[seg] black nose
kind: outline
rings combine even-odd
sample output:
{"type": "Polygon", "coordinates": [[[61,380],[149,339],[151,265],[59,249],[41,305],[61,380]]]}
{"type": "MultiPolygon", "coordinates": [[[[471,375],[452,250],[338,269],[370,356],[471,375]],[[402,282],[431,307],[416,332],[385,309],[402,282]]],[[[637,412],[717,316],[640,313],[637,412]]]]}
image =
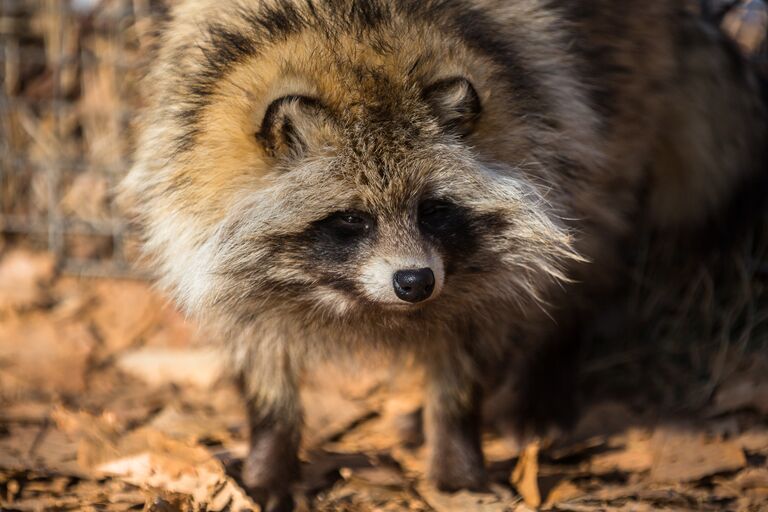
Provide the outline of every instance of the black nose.
{"type": "Polygon", "coordinates": [[[426,268],[420,269],[411,269],[398,271],[394,274],[393,283],[396,295],[402,300],[413,303],[420,302],[427,299],[433,292],[435,283],[434,275],[431,269],[426,268]]]}

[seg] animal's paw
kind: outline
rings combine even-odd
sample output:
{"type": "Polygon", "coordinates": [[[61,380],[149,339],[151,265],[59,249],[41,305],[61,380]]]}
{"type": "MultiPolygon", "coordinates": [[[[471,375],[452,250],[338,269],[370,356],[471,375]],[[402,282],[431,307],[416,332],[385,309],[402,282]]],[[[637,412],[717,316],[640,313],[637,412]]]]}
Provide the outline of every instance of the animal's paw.
{"type": "Polygon", "coordinates": [[[269,512],[291,512],[294,508],[294,501],[291,491],[292,485],[300,478],[300,469],[297,453],[297,440],[287,431],[276,429],[265,429],[261,431],[253,432],[249,454],[244,461],[241,476],[242,481],[248,493],[260,506],[262,511],[269,512]]]}
{"type": "Polygon", "coordinates": [[[454,492],[465,489],[476,492],[482,492],[487,491],[487,474],[483,464],[482,455],[470,452],[456,446],[436,454],[431,461],[429,475],[430,479],[439,490],[445,492],[454,492]]]}
{"type": "Polygon", "coordinates": [[[255,460],[249,456],[244,462],[241,478],[247,492],[259,505],[262,511],[269,512],[291,512],[294,508],[294,502],[290,488],[290,483],[293,479],[279,481],[269,474],[270,470],[280,472],[280,468],[264,468],[262,460],[255,460]]]}

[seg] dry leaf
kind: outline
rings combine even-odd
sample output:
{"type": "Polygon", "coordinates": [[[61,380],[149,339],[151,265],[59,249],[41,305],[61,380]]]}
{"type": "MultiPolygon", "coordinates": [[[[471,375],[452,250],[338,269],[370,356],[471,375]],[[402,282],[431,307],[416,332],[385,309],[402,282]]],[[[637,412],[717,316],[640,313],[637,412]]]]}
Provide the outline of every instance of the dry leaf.
{"type": "Polygon", "coordinates": [[[13,389],[20,390],[34,390],[66,394],[79,393],[85,390],[86,383],[85,376],[89,358],[97,342],[89,330],[83,323],[54,321],[51,316],[39,313],[33,313],[22,317],[13,317],[0,324],[0,388],[7,392],[13,389]]]}
{"type": "Polygon", "coordinates": [[[434,486],[422,480],[417,486],[417,490],[427,503],[437,512],[507,512],[517,500],[508,489],[498,485],[491,485],[489,493],[474,493],[465,490],[449,494],[438,491],[434,486]]]}
{"type": "Polygon", "coordinates": [[[177,310],[168,303],[163,308],[157,320],[157,327],[146,335],[146,345],[151,346],[181,348],[184,348],[200,344],[207,336],[195,325],[189,321],[177,310]]]}
{"type": "Polygon", "coordinates": [[[60,428],[79,441],[78,460],[84,470],[100,475],[114,476],[134,485],[192,496],[196,505],[205,507],[212,512],[223,510],[257,510],[256,506],[239,486],[227,475],[221,463],[205,448],[194,443],[176,440],[152,428],[144,427],[122,436],[115,428],[114,419],[108,415],[97,417],[84,412],[75,412],[60,408],[54,412],[53,416],[60,428]]]}
{"type": "Polygon", "coordinates": [[[174,440],[152,429],[141,429],[121,440],[119,450],[126,455],[97,465],[96,469],[102,473],[118,477],[127,482],[132,484],[191,496],[196,504],[212,512],[227,510],[244,511],[255,511],[259,508],[232,479],[227,476],[222,465],[204,447],[174,440]]]}
{"type": "Polygon", "coordinates": [[[733,441],[709,440],[699,433],[679,430],[660,429],[653,435],[652,444],[653,463],[651,467],[650,477],[653,482],[665,482],[669,483],[693,481],[715,474],[737,470],[743,468],[746,464],[746,458],[740,446],[733,441]]]}
{"type": "Polygon", "coordinates": [[[520,456],[522,448],[516,438],[512,437],[487,436],[482,440],[483,452],[488,463],[500,462],[505,462],[520,456]]]}
{"type": "Polygon", "coordinates": [[[380,361],[368,354],[367,356],[352,357],[350,361],[343,357],[338,361],[332,363],[321,363],[309,370],[304,379],[304,384],[312,388],[321,387],[328,387],[334,389],[344,397],[353,400],[360,400],[368,398],[385,384],[391,382],[396,372],[386,360],[380,361]]]}
{"type": "Polygon", "coordinates": [[[11,426],[4,436],[0,437],[0,468],[27,472],[54,473],[82,477],[86,474],[76,462],[77,446],[64,433],[46,425],[37,426],[11,426]]]}
{"type": "Polygon", "coordinates": [[[0,262],[0,311],[12,309],[25,309],[40,304],[45,299],[45,292],[41,285],[50,282],[53,277],[54,269],[54,259],[50,253],[38,253],[20,249],[14,249],[5,255],[0,262]]]}
{"type": "Polygon", "coordinates": [[[549,492],[544,508],[550,508],[559,503],[569,501],[584,495],[585,491],[578,487],[572,482],[568,480],[564,480],[560,482],[549,492]]]}
{"type": "Polygon", "coordinates": [[[93,472],[98,465],[107,460],[111,460],[119,454],[117,446],[121,436],[117,423],[113,415],[107,414],[96,416],[83,411],[76,412],[62,407],[57,407],[52,414],[52,418],[56,423],[59,429],[66,433],[70,438],[78,442],[77,455],[77,461],[83,471],[93,472]]]}
{"type": "Polygon", "coordinates": [[[43,434],[36,438],[32,455],[38,467],[43,468],[50,472],[60,475],[68,475],[83,478],[87,473],[82,470],[77,459],[77,445],[71,441],[70,437],[60,430],[49,424],[50,425],[46,425],[43,434]]]}
{"type": "Polygon", "coordinates": [[[55,303],[54,308],[50,311],[55,320],[71,320],[81,316],[86,309],[90,306],[93,299],[93,295],[90,289],[81,279],[65,276],[57,279],[52,287],[52,293],[55,303]]]}
{"type": "Polygon", "coordinates": [[[528,444],[521,455],[514,470],[510,478],[510,482],[522,497],[526,504],[532,507],[538,507],[541,503],[541,496],[538,484],[538,468],[539,440],[528,444]]]}
{"type": "Polygon", "coordinates": [[[304,409],[306,426],[304,444],[309,449],[318,446],[342,434],[351,426],[372,415],[373,411],[362,402],[349,400],[339,394],[338,390],[327,387],[317,389],[306,388],[301,390],[302,402],[304,409]]]}
{"type": "Polygon", "coordinates": [[[106,346],[106,352],[111,354],[129,347],[136,343],[143,334],[156,324],[166,302],[153,292],[147,283],[124,280],[100,280],[94,284],[93,291],[97,302],[91,313],[91,317],[103,339],[106,346]]]}
{"type": "Polygon", "coordinates": [[[753,489],[759,488],[768,490],[768,468],[763,467],[761,468],[748,468],[741,472],[733,479],[733,483],[742,490],[753,489]]]}
{"type": "Polygon", "coordinates": [[[206,389],[212,387],[219,379],[223,373],[224,367],[224,359],[220,351],[210,348],[196,348],[180,349],[152,347],[146,347],[121,355],[116,364],[119,369],[153,386],[159,386],[171,383],[182,385],[192,385],[206,389]]]}
{"type": "MultiPolygon", "coordinates": [[[[176,406],[167,406],[158,414],[152,420],[149,424],[150,427],[171,437],[190,442],[198,442],[202,440],[211,440],[223,443],[230,441],[232,437],[230,431],[238,424],[231,424],[227,419],[219,415],[213,416],[202,411],[180,411],[176,406]]],[[[238,417],[236,421],[242,419],[238,417]]]]}
{"type": "Polygon", "coordinates": [[[388,466],[377,466],[379,467],[347,468],[343,468],[340,472],[342,476],[345,480],[360,480],[370,485],[384,487],[405,487],[407,483],[402,474],[395,468],[388,466]]]}
{"type": "Polygon", "coordinates": [[[755,429],[757,428],[746,431],[733,440],[743,449],[748,452],[768,454],[768,429],[755,429]]]}
{"type": "Polygon", "coordinates": [[[38,438],[42,431],[43,427],[39,426],[11,426],[8,430],[6,434],[0,437],[0,467],[7,469],[20,470],[34,466],[30,460],[31,452],[34,447],[35,440],[38,438]]]}
{"type": "Polygon", "coordinates": [[[650,469],[653,461],[650,435],[646,432],[633,429],[627,433],[622,448],[593,456],[588,463],[588,471],[594,474],[606,474],[616,472],[634,473],[646,471],[650,469]]]}
{"type": "Polygon", "coordinates": [[[403,417],[409,415],[421,405],[421,394],[416,390],[410,393],[400,393],[388,396],[378,409],[374,409],[378,416],[363,422],[344,434],[338,441],[326,444],[326,448],[333,451],[343,453],[368,452],[380,452],[394,449],[399,450],[401,442],[403,417]]]}
{"type": "Polygon", "coordinates": [[[27,401],[18,403],[10,404],[0,410],[0,421],[7,423],[43,423],[49,416],[53,407],[49,402],[27,401]]]}
{"type": "MultiPolygon", "coordinates": [[[[338,481],[317,505],[321,505],[311,509],[326,512],[400,512],[404,510],[421,511],[433,510],[420,500],[410,488],[403,482],[399,485],[380,485],[352,476],[348,479],[338,481]]],[[[310,510],[308,506],[304,510],[310,510]]]]}
{"type": "Polygon", "coordinates": [[[716,491],[716,495],[722,499],[734,499],[748,494],[755,495],[763,494],[768,499],[768,468],[746,468],[734,477],[727,479],[725,478],[715,479],[716,491]]]}

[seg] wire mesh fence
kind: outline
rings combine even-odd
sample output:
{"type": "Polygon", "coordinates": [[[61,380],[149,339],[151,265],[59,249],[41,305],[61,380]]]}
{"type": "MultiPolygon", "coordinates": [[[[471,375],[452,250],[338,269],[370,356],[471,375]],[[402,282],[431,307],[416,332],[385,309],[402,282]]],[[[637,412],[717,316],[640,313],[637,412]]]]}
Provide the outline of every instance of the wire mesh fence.
{"type": "Polygon", "coordinates": [[[130,264],[134,257],[136,243],[130,227],[114,207],[114,188],[130,163],[131,132],[129,123],[140,104],[137,83],[145,65],[160,4],[147,0],[0,0],[0,67],[2,75],[2,91],[0,95],[0,228],[5,236],[22,236],[47,246],[57,257],[63,270],[85,274],[136,274],[130,264]]]}
{"type": "MultiPolygon", "coordinates": [[[[150,54],[156,25],[170,0],[0,0],[0,169],[0,233],[5,237],[21,237],[44,245],[55,254],[63,271],[89,275],[138,275],[130,263],[135,260],[137,242],[130,226],[114,207],[114,187],[130,164],[131,131],[129,125],[141,101],[137,86],[150,54]]],[[[746,53],[761,56],[765,64],[765,31],[768,15],[764,0],[690,0],[691,5],[711,6],[710,11],[718,12],[725,28],[740,42],[746,53]]]]}

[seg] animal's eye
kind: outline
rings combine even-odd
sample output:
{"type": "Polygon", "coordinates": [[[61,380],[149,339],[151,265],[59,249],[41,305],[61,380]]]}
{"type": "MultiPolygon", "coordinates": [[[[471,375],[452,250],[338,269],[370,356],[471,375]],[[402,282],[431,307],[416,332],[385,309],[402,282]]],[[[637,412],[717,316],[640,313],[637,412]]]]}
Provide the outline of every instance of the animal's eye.
{"type": "Polygon", "coordinates": [[[323,220],[322,224],[336,234],[342,236],[348,236],[361,235],[367,233],[372,228],[373,222],[370,216],[362,212],[352,211],[344,211],[335,213],[323,220]]]}
{"type": "Polygon", "coordinates": [[[366,221],[362,216],[355,214],[349,213],[345,213],[340,215],[339,220],[347,224],[353,225],[362,224],[366,221]]]}
{"type": "Polygon", "coordinates": [[[427,200],[422,203],[420,207],[420,214],[423,216],[432,216],[447,212],[451,205],[447,201],[435,200],[427,200]]]}

